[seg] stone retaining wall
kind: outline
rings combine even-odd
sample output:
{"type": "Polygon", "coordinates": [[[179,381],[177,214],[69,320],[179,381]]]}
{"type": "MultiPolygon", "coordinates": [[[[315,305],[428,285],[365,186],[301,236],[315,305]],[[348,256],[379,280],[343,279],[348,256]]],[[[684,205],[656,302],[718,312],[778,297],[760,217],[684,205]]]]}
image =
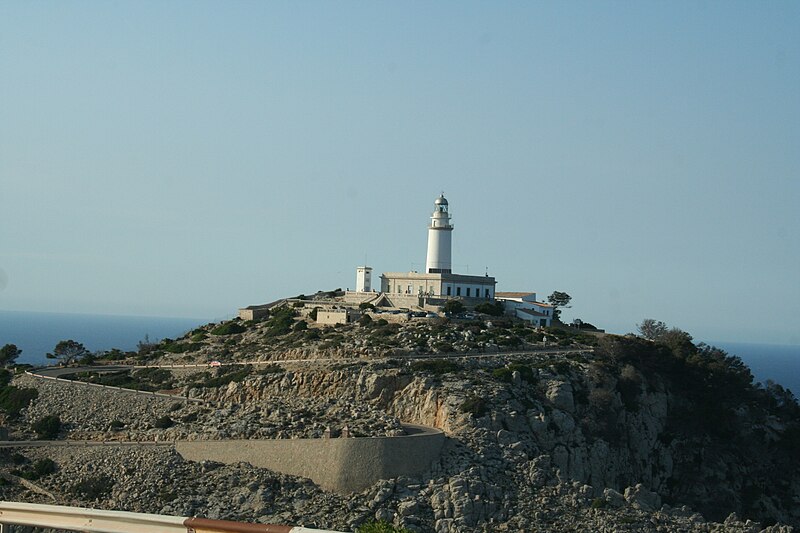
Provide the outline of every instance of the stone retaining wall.
{"type": "Polygon", "coordinates": [[[241,462],[283,473],[310,478],[324,489],[342,493],[358,492],[370,486],[379,480],[402,476],[418,476],[427,471],[433,461],[438,460],[445,438],[445,434],[438,429],[404,424],[409,435],[395,437],[309,439],[249,440],[221,441],[188,441],[175,443],[176,450],[186,459],[194,461],[211,460],[228,464],[241,462]]]}
{"type": "Polygon", "coordinates": [[[120,387],[69,379],[46,375],[29,371],[24,373],[36,378],[75,385],[120,392],[136,394],[160,398],[165,398],[188,402],[201,404],[206,402],[204,400],[180,395],[131,389],[120,387]]]}

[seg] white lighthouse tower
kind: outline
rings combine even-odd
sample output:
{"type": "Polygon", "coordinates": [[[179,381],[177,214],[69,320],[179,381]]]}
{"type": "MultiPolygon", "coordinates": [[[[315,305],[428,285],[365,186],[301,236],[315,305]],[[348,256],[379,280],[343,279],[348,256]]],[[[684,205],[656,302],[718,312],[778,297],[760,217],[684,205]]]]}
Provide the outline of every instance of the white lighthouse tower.
{"type": "Polygon", "coordinates": [[[431,223],[428,229],[428,241],[426,265],[426,273],[451,274],[452,236],[453,227],[450,223],[450,216],[448,212],[448,202],[442,194],[435,201],[435,209],[431,217],[431,223]]]}

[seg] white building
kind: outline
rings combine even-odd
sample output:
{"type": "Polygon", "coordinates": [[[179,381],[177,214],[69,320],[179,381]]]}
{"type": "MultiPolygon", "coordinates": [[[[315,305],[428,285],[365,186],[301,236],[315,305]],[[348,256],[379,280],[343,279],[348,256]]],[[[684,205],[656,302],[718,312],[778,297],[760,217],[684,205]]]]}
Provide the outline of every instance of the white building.
{"type": "Polygon", "coordinates": [[[357,266],[356,292],[362,293],[367,292],[372,292],[371,283],[371,278],[372,268],[367,266],[357,266]]]}
{"type": "Polygon", "coordinates": [[[452,274],[452,236],[453,226],[450,222],[449,203],[442,194],[435,202],[435,208],[431,216],[431,222],[428,228],[428,242],[425,272],[386,272],[381,275],[381,290],[392,302],[396,302],[403,306],[416,305],[423,307],[428,300],[459,298],[469,300],[492,300],[495,296],[496,279],[487,275],[483,276],[452,274]]]}
{"type": "Polygon", "coordinates": [[[547,303],[536,301],[536,292],[497,292],[495,295],[496,300],[503,303],[507,313],[512,314],[518,318],[528,321],[537,326],[551,326],[553,317],[553,306],[547,303]]]}

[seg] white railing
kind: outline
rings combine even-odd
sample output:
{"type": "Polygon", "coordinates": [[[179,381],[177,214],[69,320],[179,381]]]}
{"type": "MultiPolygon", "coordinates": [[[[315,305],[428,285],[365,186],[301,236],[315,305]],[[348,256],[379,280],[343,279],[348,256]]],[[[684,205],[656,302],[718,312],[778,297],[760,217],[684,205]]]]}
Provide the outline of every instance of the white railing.
{"type": "Polygon", "coordinates": [[[0,531],[4,532],[9,530],[5,527],[17,525],[96,533],[337,533],[332,531],[306,528],[299,526],[245,523],[210,519],[180,517],[118,511],[111,511],[61,506],[1,501],[0,506],[0,531]]]}

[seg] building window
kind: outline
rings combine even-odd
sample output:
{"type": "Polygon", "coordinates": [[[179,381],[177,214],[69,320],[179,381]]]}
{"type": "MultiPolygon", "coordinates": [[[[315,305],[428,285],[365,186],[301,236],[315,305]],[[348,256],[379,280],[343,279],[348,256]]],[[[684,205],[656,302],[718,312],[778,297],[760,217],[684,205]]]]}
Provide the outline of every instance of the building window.
{"type": "Polygon", "coordinates": [[[447,286],[447,290],[446,292],[447,296],[451,296],[451,291],[452,287],[451,286],[447,286]]]}
{"type": "Polygon", "coordinates": [[[461,287],[457,287],[456,290],[456,296],[461,296],[461,287]]]}
{"type": "Polygon", "coordinates": [[[466,296],[469,297],[471,296],[471,288],[467,287],[466,290],[466,296]]]}
{"type": "Polygon", "coordinates": [[[485,297],[488,298],[490,297],[490,290],[487,288],[485,291],[485,297]]]}

